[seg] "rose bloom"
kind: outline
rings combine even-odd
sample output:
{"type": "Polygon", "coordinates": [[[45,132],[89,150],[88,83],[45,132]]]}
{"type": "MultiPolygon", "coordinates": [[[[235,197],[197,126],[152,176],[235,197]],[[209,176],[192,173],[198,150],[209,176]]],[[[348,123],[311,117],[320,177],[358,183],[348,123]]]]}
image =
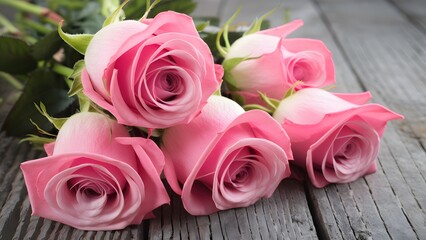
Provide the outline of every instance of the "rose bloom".
{"type": "Polygon", "coordinates": [[[129,137],[126,128],[103,115],[95,113],[78,113],[69,118],[59,131],[56,142],[45,146],[48,156],[40,159],[28,161],[21,164],[22,169],[27,187],[33,214],[60,222],[82,230],[112,230],[121,229],[131,224],[140,224],[143,219],[152,217],[152,210],[165,203],[169,203],[169,198],[160,178],[160,174],[164,165],[164,155],[154,142],[148,139],[129,137]]]}
{"type": "Polygon", "coordinates": [[[200,115],[188,124],[176,126],[165,130],[161,148],[166,156],[166,163],[164,172],[167,180],[174,191],[181,195],[183,204],[186,210],[193,215],[203,215],[226,209],[249,206],[263,197],[270,197],[281,181],[290,175],[288,160],[292,158],[289,139],[285,132],[276,121],[263,111],[257,110],[246,112],[235,102],[224,97],[212,96],[202,111],[200,115]]]}
{"type": "Polygon", "coordinates": [[[307,88],[298,91],[293,95],[281,101],[273,117],[279,121],[290,137],[294,156],[293,163],[305,169],[313,185],[318,188],[323,187],[330,183],[344,183],[351,182],[365,175],[375,172],[380,143],[386,124],[389,120],[403,118],[401,115],[397,114],[378,104],[364,104],[372,97],[368,92],[356,94],[334,94],[321,89],[307,88]]]}
{"type": "Polygon", "coordinates": [[[105,27],[95,34],[88,47],[85,56],[86,67],[82,74],[82,82],[85,94],[94,102],[114,115],[120,124],[150,128],[164,128],[179,124],[187,123],[198,114],[206,103],[208,97],[218,89],[223,74],[223,70],[220,65],[215,65],[210,49],[199,36],[192,20],[189,16],[169,11],[158,14],[155,18],[146,20],[142,22],[130,20],[114,23],[105,27]]]}
{"type": "Polygon", "coordinates": [[[332,58],[332,54],[322,41],[318,40],[301,38],[292,38],[288,39],[285,37],[303,25],[302,20],[296,20],[287,24],[274,28],[257,32],[242,37],[234,42],[231,46],[224,61],[235,58],[253,58],[244,61],[235,66],[229,73],[232,77],[231,84],[238,89],[236,93],[242,96],[246,104],[263,104],[259,97],[258,92],[265,93],[268,97],[282,100],[287,90],[291,88],[298,81],[302,81],[297,85],[297,89],[308,87],[323,87],[335,83],[335,77],[334,64],[332,58]]]}

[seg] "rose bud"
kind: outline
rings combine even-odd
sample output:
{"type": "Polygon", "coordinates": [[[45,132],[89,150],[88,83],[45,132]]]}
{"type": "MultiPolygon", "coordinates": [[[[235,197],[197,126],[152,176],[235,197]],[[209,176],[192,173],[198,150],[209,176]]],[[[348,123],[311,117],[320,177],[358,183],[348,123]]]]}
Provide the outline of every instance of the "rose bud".
{"type": "MultiPolygon", "coordinates": [[[[332,54],[323,42],[319,40],[302,38],[285,38],[291,33],[304,24],[301,20],[296,20],[287,24],[274,28],[261,31],[244,36],[234,42],[231,46],[226,56],[225,61],[232,59],[241,58],[248,59],[241,62],[231,69],[226,69],[232,78],[230,84],[237,88],[236,93],[242,96],[245,104],[263,104],[258,93],[260,92],[271,98],[282,99],[287,91],[294,86],[298,89],[306,87],[324,87],[335,83],[335,79],[334,64],[332,58],[332,54]]],[[[226,82],[230,80],[225,78],[226,82]]]]}

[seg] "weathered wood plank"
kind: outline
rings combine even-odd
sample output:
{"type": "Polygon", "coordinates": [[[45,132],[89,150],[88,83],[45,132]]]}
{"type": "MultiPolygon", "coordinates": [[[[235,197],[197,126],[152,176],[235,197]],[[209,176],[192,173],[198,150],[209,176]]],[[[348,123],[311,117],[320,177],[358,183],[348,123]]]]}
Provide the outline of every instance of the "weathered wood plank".
{"type": "MultiPolygon", "coordinates": [[[[384,239],[389,238],[381,219],[368,187],[365,181],[360,181],[355,184],[362,184],[363,190],[353,195],[349,185],[340,185],[321,190],[309,188],[310,201],[315,219],[315,223],[318,231],[321,238],[328,239],[367,239],[372,236],[384,237],[372,239],[384,239]],[[366,198],[363,203],[352,198],[366,198]],[[363,207],[357,205],[368,203],[363,207]],[[369,224],[371,231],[365,226],[369,224]]],[[[325,42],[333,53],[333,57],[336,64],[336,76],[338,82],[336,91],[353,92],[359,92],[365,90],[363,85],[353,72],[350,65],[347,64],[346,57],[340,50],[339,43],[335,41],[334,37],[329,31],[326,25],[322,19],[323,17],[315,5],[308,1],[285,1],[277,12],[281,11],[285,7],[289,9],[293,19],[299,18],[304,20],[305,24],[302,28],[296,31],[292,36],[299,37],[307,37],[320,39],[325,42]]],[[[231,15],[233,10],[238,4],[225,7],[228,12],[224,14],[228,17],[231,15]]],[[[253,14],[259,14],[258,6],[252,6],[252,15],[243,16],[241,17],[252,18],[253,14]]],[[[279,14],[272,23],[280,24],[281,17],[279,14]]],[[[274,5],[278,4],[278,1],[268,1],[269,4],[274,5]]],[[[243,5],[243,12],[246,7],[249,3],[243,5]]]]}
{"type": "Polygon", "coordinates": [[[23,183],[23,176],[19,169],[19,163],[29,156],[34,156],[35,152],[31,152],[28,156],[28,145],[24,145],[16,146],[16,140],[9,146],[10,152],[15,153],[2,159],[1,167],[8,167],[3,170],[5,173],[0,186],[1,205],[0,216],[0,239],[11,239],[14,234],[14,230],[19,223],[20,209],[23,201],[26,195],[26,189],[23,183]],[[11,163],[8,165],[3,163],[11,163]]]}
{"type": "Polygon", "coordinates": [[[422,31],[426,32],[426,17],[425,13],[426,9],[426,2],[422,0],[390,0],[390,2],[394,3],[397,8],[415,25],[419,27],[422,31]]]}
{"type": "Polygon", "coordinates": [[[172,197],[171,206],[163,206],[157,213],[157,218],[150,221],[149,236],[150,239],[172,239],[176,238],[195,239],[317,239],[315,227],[306,201],[303,187],[300,182],[293,180],[285,180],[278,188],[271,198],[262,200],[247,208],[240,208],[223,211],[207,216],[191,216],[184,210],[179,196],[170,192],[172,197]]]}
{"type": "Polygon", "coordinates": [[[200,0],[196,1],[193,1],[197,3],[197,7],[191,15],[195,17],[218,17],[221,10],[222,2],[225,0],[200,0]]]}
{"type": "MultiPolygon", "coordinates": [[[[426,172],[425,154],[426,138],[426,102],[425,89],[426,63],[425,36],[419,27],[386,1],[345,1],[319,0],[313,3],[309,0],[288,0],[277,11],[289,6],[292,17],[305,19],[305,26],[293,36],[315,37],[325,41],[334,54],[339,90],[355,92],[367,89],[371,90],[376,101],[382,103],[407,116],[406,122],[392,123],[385,134],[380,155],[379,169],[377,173],[350,184],[333,185],[321,190],[307,186],[310,209],[308,206],[303,185],[291,180],[284,181],[272,198],[263,200],[251,207],[226,211],[208,216],[194,217],[187,214],[182,207],[178,196],[172,195],[172,205],[162,207],[157,213],[158,217],[150,222],[148,235],[154,239],[186,238],[193,239],[276,238],[294,239],[317,238],[316,229],[323,239],[394,239],[421,238],[425,236],[426,172]],[[314,215],[315,228],[309,208],[314,215]]],[[[141,239],[145,237],[147,224],[111,232],[80,231],[58,223],[32,216],[28,200],[23,186],[22,175],[16,162],[31,158],[25,146],[16,147],[17,140],[0,136],[0,233],[0,239],[64,238],[69,239],[141,239]]],[[[254,16],[266,12],[277,5],[278,0],[263,2],[261,6],[256,2],[211,0],[213,7],[204,8],[221,14],[222,20],[228,18],[239,4],[244,6],[239,21],[251,22],[254,16]],[[214,5],[219,2],[224,4],[214,5]]],[[[272,18],[271,25],[279,25],[283,20],[282,15],[277,14],[272,18]]],[[[0,124],[4,119],[6,109],[4,103],[0,108],[0,124]]],[[[403,11],[409,12],[400,1],[394,0],[403,11]]],[[[423,19],[422,11],[415,19],[423,19]]]]}
{"type": "MultiPolygon", "coordinates": [[[[425,211],[426,197],[421,189],[426,189],[424,173],[424,152],[422,145],[426,136],[424,131],[418,131],[425,122],[426,107],[425,96],[426,85],[424,76],[426,67],[424,56],[426,49],[420,42],[426,42],[425,35],[403,16],[391,5],[385,1],[332,1],[318,0],[319,9],[335,39],[338,43],[352,72],[366,88],[373,93],[374,100],[404,114],[407,118],[404,123],[396,122],[390,125],[383,139],[379,160],[380,165],[377,173],[365,178],[366,187],[362,180],[348,185],[357,187],[353,194],[355,203],[360,211],[367,230],[367,235],[372,235],[374,239],[385,239],[390,237],[396,239],[405,239],[420,238],[426,234],[425,211]]],[[[323,201],[318,201],[322,204],[328,204],[323,201]]],[[[346,195],[343,191],[340,196],[346,195]]],[[[344,206],[348,205],[346,201],[344,206]]]]}

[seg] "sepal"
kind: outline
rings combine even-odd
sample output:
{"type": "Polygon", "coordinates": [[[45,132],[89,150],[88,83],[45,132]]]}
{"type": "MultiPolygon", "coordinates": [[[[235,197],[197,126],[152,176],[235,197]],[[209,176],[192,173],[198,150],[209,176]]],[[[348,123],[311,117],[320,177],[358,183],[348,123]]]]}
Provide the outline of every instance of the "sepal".
{"type": "Polygon", "coordinates": [[[265,14],[260,17],[261,18],[256,18],[252,23],[249,28],[243,35],[243,37],[247,35],[255,33],[261,30],[261,28],[262,24],[266,17],[268,17],[273,13],[275,12],[277,8],[274,8],[265,14]]]}
{"type": "Polygon", "coordinates": [[[39,105],[35,104],[34,104],[36,108],[43,116],[47,118],[49,122],[51,122],[54,126],[55,128],[59,130],[63,125],[68,118],[55,118],[51,116],[47,113],[47,110],[45,106],[41,101],[39,105]]]}
{"type": "MultiPolygon", "coordinates": [[[[103,27],[107,26],[113,23],[121,21],[125,18],[124,11],[122,10],[124,6],[128,3],[129,0],[125,0],[112,14],[107,17],[103,24],[103,27]]],[[[105,0],[103,1],[105,4],[105,0]]]]}
{"type": "Polygon", "coordinates": [[[216,41],[216,46],[221,56],[225,58],[228,52],[228,50],[230,47],[229,36],[228,38],[229,28],[230,24],[233,22],[239,13],[240,12],[240,8],[238,8],[231,17],[224,25],[217,34],[216,41]],[[223,34],[223,38],[225,45],[225,47],[222,46],[220,42],[221,42],[221,38],[223,34]]]}
{"type": "Polygon", "coordinates": [[[51,143],[55,141],[55,139],[53,138],[41,137],[36,135],[30,134],[28,134],[27,137],[24,138],[19,141],[19,143],[27,142],[27,141],[32,143],[33,144],[35,148],[39,149],[43,149],[43,145],[51,143]]]}
{"type": "Polygon", "coordinates": [[[74,65],[72,74],[67,78],[72,81],[72,83],[69,91],[68,94],[71,97],[81,92],[83,88],[81,80],[81,74],[82,70],[85,66],[85,64],[84,60],[78,60],[74,65]]]}
{"type": "Polygon", "coordinates": [[[61,24],[59,24],[58,27],[58,32],[60,36],[64,41],[78,52],[84,55],[89,44],[93,37],[93,35],[91,34],[70,34],[63,32],[61,24]]]}
{"type": "Polygon", "coordinates": [[[150,12],[161,0],[155,0],[151,5],[150,0],[146,0],[146,10],[144,14],[140,20],[141,21],[143,21],[148,18],[148,16],[150,12]]]}

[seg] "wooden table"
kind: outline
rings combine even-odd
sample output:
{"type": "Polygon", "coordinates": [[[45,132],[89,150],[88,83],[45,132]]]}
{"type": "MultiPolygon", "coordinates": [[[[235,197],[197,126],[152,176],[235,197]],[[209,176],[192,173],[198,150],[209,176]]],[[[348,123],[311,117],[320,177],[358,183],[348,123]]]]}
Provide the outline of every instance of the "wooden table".
{"type": "MultiPolygon", "coordinates": [[[[223,20],[228,18],[240,4],[243,8],[238,20],[247,22],[280,4],[278,10],[270,19],[273,26],[283,23],[283,8],[289,8],[292,18],[302,18],[306,25],[294,35],[322,39],[333,52],[336,67],[338,91],[352,92],[371,91],[375,102],[380,103],[406,116],[405,121],[394,121],[389,124],[381,144],[378,172],[349,184],[332,185],[322,189],[315,189],[307,181],[284,180],[270,199],[265,199],[250,207],[219,212],[210,216],[192,217],[184,211],[178,196],[172,194],[171,204],[156,211],[157,218],[137,226],[129,227],[121,231],[80,231],[58,223],[32,216],[22,174],[19,168],[19,162],[41,156],[24,144],[18,145],[18,140],[0,134],[0,239],[168,239],[340,239],[426,239],[426,0],[287,0],[283,1],[277,0],[200,0],[199,7],[194,15],[219,16],[223,20]]],[[[1,86],[0,91],[5,101],[0,107],[0,124],[17,96],[1,86]]]]}

